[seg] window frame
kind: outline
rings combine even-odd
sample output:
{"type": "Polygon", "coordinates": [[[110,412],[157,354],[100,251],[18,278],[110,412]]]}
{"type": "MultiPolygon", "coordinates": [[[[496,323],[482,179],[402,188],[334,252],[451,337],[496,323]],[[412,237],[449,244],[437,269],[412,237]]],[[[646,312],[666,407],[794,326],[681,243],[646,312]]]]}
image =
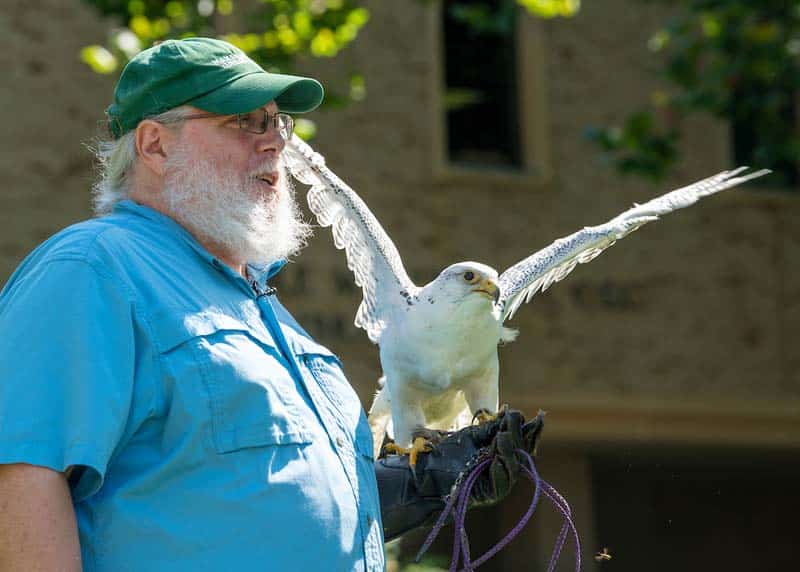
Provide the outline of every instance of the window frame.
{"type": "Polygon", "coordinates": [[[552,180],[551,153],[547,98],[546,48],[543,21],[531,16],[518,5],[515,21],[518,90],[517,103],[518,107],[521,168],[483,166],[469,167],[452,163],[448,156],[447,113],[442,99],[445,89],[445,57],[443,21],[444,2],[439,0],[431,3],[428,12],[428,28],[433,49],[432,91],[434,95],[431,107],[432,143],[432,170],[434,180],[438,183],[460,183],[499,184],[528,187],[545,185],[552,180]]]}

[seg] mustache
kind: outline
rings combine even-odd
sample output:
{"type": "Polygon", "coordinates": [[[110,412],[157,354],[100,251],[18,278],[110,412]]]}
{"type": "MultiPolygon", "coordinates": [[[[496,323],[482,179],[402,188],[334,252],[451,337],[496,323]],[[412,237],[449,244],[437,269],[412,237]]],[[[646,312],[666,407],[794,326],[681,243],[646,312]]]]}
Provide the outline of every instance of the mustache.
{"type": "Polygon", "coordinates": [[[282,176],[285,171],[285,167],[284,162],[280,159],[266,159],[258,166],[250,170],[246,175],[246,179],[255,179],[263,175],[277,172],[282,176]]]}

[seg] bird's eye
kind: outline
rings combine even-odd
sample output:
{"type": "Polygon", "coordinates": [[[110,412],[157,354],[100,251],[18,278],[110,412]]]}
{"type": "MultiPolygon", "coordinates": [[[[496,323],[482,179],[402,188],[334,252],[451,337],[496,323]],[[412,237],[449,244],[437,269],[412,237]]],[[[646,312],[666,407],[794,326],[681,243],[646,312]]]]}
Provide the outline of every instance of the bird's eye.
{"type": "Polygon", "coordinates": [[[463,274],[464,279],[468,282],[472,282],[475,278],[475,274],[471,271],[468,271],[463,274]]]}

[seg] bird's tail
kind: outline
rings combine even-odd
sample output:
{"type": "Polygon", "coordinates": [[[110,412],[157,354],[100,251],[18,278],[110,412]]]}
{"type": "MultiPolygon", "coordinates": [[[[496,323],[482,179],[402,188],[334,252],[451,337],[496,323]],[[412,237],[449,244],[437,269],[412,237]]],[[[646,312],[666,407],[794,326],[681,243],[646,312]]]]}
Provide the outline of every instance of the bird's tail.
{"type": "Polygon", "coordinates": [[[368,415],[368,421],[371,431],[373,439],[373,449],[375,458],[378,458],[388,427],[391,422],[391,406],[384,376],[378,382],[380,388],[376,393],[368,415]]]}

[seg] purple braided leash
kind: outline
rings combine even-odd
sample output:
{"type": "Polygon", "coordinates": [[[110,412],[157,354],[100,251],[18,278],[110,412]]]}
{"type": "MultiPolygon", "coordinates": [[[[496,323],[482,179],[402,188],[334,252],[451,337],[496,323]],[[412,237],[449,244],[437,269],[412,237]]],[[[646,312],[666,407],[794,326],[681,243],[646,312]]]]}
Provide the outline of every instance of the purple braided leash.
{"type": "Polygon", "coordinates": [[[543,492],[561,514],[564,519],[564,523],[557,538],[548,568],[546,572],[553,572],[566,540],[568,532],[571,531],[575,540],[576,546],[576,568],[579,572],[581,565],[580,542],[578,533],[571,516],[571,510],[566,500],[548,483],[542,480],[543,492]]]}
{"type": "Polygon", "coordinates": [[[581,564],[579,535],[572,519],[571,510],[566,500],[548,483],[539,476],[532,458],[525,450],[517,449],[527,464],[522,466],[523,471],[534,484],[535,488],[531,505],[515,527],[502,539],[473,562],[470,557],[469,543],[465,525],[465,519],[471,491],[479,476],[491,462],[491,458],[484,458],[474,467],[460,486],[456,485],[456,489],[449,497],[445,506],[436,523],[415,557],[417,562],[429,548],[452,512],[455,528],[453,546],[453,553],[449,572],[457,572],[459,561],[463,562],[462,572],[471,572],[506,546],[524,527],[534,512],[542,493],[549,499],[564,519],[564,523],[557,538],[547,571],[553,572],[560,556],[568,534],[571,530],[576,546],[576,570],[580,572],[581,564]]]}

